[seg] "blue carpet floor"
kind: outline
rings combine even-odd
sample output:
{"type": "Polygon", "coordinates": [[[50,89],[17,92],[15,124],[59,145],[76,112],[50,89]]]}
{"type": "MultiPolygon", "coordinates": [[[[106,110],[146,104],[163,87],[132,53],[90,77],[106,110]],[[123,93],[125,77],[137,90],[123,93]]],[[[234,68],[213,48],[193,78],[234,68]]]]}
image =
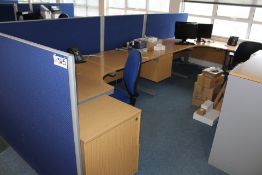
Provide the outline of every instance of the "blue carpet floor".
{"type": "MultiPolygon", "coordinates": [[[[139,84],[156,91],[156,96],[152,96],[142,93],[140,93],[136,106],[142,109],[141,137],[139,170],[137,175],[224,175],[224,173],[213,167],[208,164],[208,159],[213,140],[214,134],[216,128],[207,126],[192,119],[193,112],[197,109],[191,105],[192,94],[194,83],[197,74],[202,71],[198,67],[191,65],[174,66],[174,70],[190,75],[188,79],[173,77],[157,84],[146,80],[140,79],[139,84]]],[[[0,175],[30,175],[35,173],[10,147],[1,153],[0,154],[0,175]]]]}
{"type": "Polygon", "coordinates": [[[157,84],[147,81],[138,82],[144,86],[152,88],[156,91],[157,95],[155,97],[140,93],[136,106],[142,109],[141,138],[141,143],[139,171],[136,175],[219,175],[223,175],[224,173],[208,164],[208,159],[211,148],[216,127],[210,127],[192,119],[193,113],[196,109],[191,103],[194,83],[195,82],[197,74],[202,71],[197,66],[191,65],[187,65],[173,68],[181,73],[185,73],[189,75],[189,79],[174,77],[157,84]]]}
{"type": "Polygon", "coordinates": [[[0,153],[6,149],[7,148],[7,144],[3,141],[2,137],[0,137],[0,153]]]}

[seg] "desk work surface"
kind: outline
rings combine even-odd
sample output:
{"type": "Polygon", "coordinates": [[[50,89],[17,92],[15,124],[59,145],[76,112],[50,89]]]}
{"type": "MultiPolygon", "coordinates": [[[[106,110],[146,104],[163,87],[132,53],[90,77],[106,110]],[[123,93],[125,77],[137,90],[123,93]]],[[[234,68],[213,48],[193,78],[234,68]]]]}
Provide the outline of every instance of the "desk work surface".
{"type": "Polygon", "coordinates": [[[104,82],[103,77],[107,74],[114,72],[115,71],[105,66],[101,66],[97,64],[88,61],[80,64],[76,64],[76,73],[77,87],[78,103],[82,103],[88,100],[96,97],[103,94],[112,94],[114,89],[114,87],[104,82]]]}
{"type": "MultiPolygon", "coordinates": [[[[124,68],[128,55],[128,51],[126,50],[111,50],[109,51],[105,51],[97,54],[95,55],[97,56],[88,58],[88,61],[98,64],[98,65],[107,67],[116,71],[124,68]]],[[[142,58],[142,62],[145,62],[153,60],[158,58],[161,56],[172,53],[183,51],[188,49],[192,49],[195,45],[175,45],[173,40],[165,40],[167,41],[163,41],[163,43],[166,47],[166,50],[162,51],[158,51],[150,50],[146,52],[141,52],[142,58]]]]}
{"type": "Polygon", "coordinates": [[[262,51],[259,51],[255,53],[250,57],[250,59],[243,63],[238,65],[237,67],[230,72],[230,76],[231,75],[246,79],[260,83],[262,83],[262,51]]]}
{"type": "MultiPolygon", "coordinates": [[[[110,73],[116,72],[120,70],[124,69],[125,64],[128,56],[128,50],[109,50],[111,51],[106,51],[98,53],[94,56],[86,57],[86,63],[78,64],[76,66],[77,89],[78,91],[78,103],[82,103],[98,96],[108,94],[112,94],[114,88],[110,85],[104,82],[103,78],[110,73]]],[[[175,41],[173,39],[163,40],[163,44],[167,48],[163,51],[158,51],[150,50],[146,52],[142,52],[142,63],[148,62],[169,54],[182,52],[188,50],[190,50],[196,47],[208,47],[221,49],[229,51],[235,50],[235,46],[226,46],[226,43],[220,42],[207,43],[194,45],[183,45],[175,44],[175,41]]]]}
{"type": "Polygon", "coordinates": [[[92,100],[89,101],[79,106],[79,114],[80,136],[80,140],[83,142],[87,142],[92,140],[101,135],[105,132],[114,127],[118,126],[118,125],[136,115],[141,113],[141,110],[138,109],[132,106],[128,105],[113,98],[105,95],[106,96],[101,96],[92,100]]]}
{"type": "Polygon", "coordinates": [[[195,47],[207,47],[219,49],[231,52],[234,52],[236,50],[237,46],[230,46],[225,43],[226,42],[216,41],[211,41],[213,42],[208,42],[202,43],[204,42],[200,43],[196,43],[195,47]]]}
{"type": "MultiPolygon", "coordinates": [[[[189,49],[193,49],[195,47],[208,47],[220,49],[230,51],[235,51],[236,47],[234,46],[227,46],[226,43],[217,41],[209,43],[210,42],[195,44],[197,45],[185,45],[175,44],[174,40],[170,39],[166,40],[163,40],[163,44],[167,48],[163,51],[158,51],[150,50],[146,52],[142,52],[142,62],[145,62],[153,60],[158,58],[161,56],[173,53],[184,51],[189,49]]],[[[105,51],[97,54],[95,55],[97,56],[88,58],[88,61],[93,62],[100,65],[101,66],[105,66],[109,68],[114,69],[115,71],[123,69],[125,65],[128,54],[128,50],[111,50],[109,51],[105,51]]]]}

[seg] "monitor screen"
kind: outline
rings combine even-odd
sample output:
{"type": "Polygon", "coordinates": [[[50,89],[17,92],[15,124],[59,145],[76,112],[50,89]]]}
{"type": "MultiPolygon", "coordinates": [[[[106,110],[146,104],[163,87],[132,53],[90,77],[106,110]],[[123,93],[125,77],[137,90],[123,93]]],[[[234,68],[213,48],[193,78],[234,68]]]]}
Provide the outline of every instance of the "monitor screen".
{"type": "Polygon", "coordinates": [[[201,41],[201,38],[211,38],[212,34],[213,26],[213,24],[198,24],[197,35],[197,40],[200,41],[201,41]]]}
{"type": "Polygon", "coordinates": [[[175,38],[178,39],[182,39],[182,42],[186,42],[186,39],[193,39],[197,38],[197,23],[195,22],[176,22],[175,29],[175,38]]]}

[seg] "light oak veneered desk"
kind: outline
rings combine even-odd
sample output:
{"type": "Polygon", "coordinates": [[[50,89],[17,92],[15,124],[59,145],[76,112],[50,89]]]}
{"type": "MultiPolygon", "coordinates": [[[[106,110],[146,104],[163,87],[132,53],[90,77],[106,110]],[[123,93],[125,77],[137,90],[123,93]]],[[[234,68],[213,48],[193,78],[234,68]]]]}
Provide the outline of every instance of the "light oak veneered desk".
{"type": "Polygon", "coordinates": [[[77,89],[78,103],[80,104],[92,99],[96,97],[101,95],[105,95],[113,93],[114,88],[110,85],[105,82],[104,83],[103,77],[106,75],[115,71],[114,69],[110,69],[109,67],[97,64],[90,62],[85,62],[87,63],[77,64],[76,67],[76,71],[77,89]]]}
{"type": "MultiPolygon", "coordinates": [[[[77,90],[79,107],[79,114],[80,136],[83,167],[85,174],[99,175],[103,174],[112,175],[118,174],[120,175],[125,174],[132,175],[137,171],[139,154],[139,141],[140,121],[141,111],[138,109],[105,95],[113,93],[113,87],[105,82],[105,76],[114,72],[120,73],[117,77],[121,77],[121,71],[124,68],[128,53],[127,51],[118,51],[114,50],[96,54],[96,56],[87,58],[85,63],[76,65],[77,90]]],[[[156,82],[160,81],[171,76],[171,71],[173,55],[191,49],[199,47],[213,48],[227,50],[228,48],[217,45],[175,45],[172,40],[164,41],[166,51],[149,51],[142,54],[142,65],[141,76],[156,82]]]]}
{"type": "MultiPolygon", "coordinates": [[[[96,97],[100,95],[109,94],[113,93],[113,87],[105,83],[122,77],[122,71],[125,65],[126,60],[129,52],[122,50],[110,50],[112,51],[107,51],[96,54],[94,57],[89,57],[86,59],[86,63],[76,65],[77,82],[78,90],[78,102],[82,103],[88,100],[96,97]],[[116,77],[112,78],[107,76],[109,74],[113,72],[116,72],[116,77]]],[[[193,49],[192,56],[194,56],[194,54],[200,58],[202,54],[203,59],[223,64],[226,57],[225,56],[227,52],[235,51],[236,47],[232,46],[226,46],[226,43],[220,42],[208,43],[193,45],[180,45],[174,44],[174,40],[167,40],[162,42],[166,47],[166,51],[150,51],[142,53],[142,61],[141,72],[140,76],[155,82],[158,82],[170,77],[171,77],[173,54],[179,54],[187,50],[193,49]],[[216,59],[212,58],[215,57],[216,59]]]]}

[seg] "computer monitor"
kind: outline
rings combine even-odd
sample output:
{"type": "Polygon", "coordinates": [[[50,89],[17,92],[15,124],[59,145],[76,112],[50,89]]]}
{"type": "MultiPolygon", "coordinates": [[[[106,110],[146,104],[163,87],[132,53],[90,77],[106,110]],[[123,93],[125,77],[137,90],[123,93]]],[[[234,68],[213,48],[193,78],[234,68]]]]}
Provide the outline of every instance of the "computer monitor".
{"type": "Polygon", "coordinates": [[[201,39],[203,38],[211,38],[212,34],[213,26],[213,24],[198,24],[197,35],[197,42],[203,42],[205,41],[201,39]]]}
{"type": "Polygon", "coordinates": [[[176,22],[175,29],[175,38],[178,39],[182,39],[182,44],[187,44],[186,40],[189,39],[193,39],[197,38],[197,23],[195,22],[176,22]]]}

